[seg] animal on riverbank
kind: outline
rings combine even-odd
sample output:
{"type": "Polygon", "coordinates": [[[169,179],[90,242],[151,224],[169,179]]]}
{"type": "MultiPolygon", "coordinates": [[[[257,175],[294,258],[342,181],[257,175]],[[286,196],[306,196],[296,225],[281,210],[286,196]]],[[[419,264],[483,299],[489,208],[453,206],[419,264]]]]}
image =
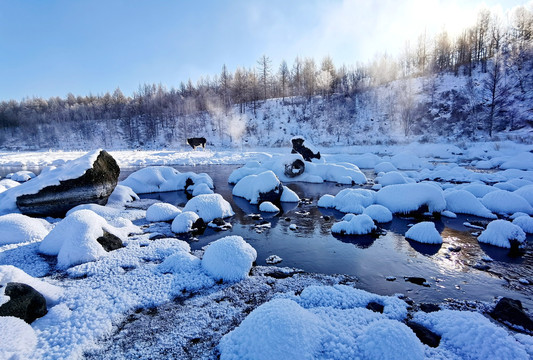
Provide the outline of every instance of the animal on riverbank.
{"type": "Polygon", "coordinates": [[[187,144],[188,144],[194,149],[196,149],[196,147],[201,146],[205,150],[206,140],[204,137],[200,137],[198,138],[187,138],[187,144]]]}

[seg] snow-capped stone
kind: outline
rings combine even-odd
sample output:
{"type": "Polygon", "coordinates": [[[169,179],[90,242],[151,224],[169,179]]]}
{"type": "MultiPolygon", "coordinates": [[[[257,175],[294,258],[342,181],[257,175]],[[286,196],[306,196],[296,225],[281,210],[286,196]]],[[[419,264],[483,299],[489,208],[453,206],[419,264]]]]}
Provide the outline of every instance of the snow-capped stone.
{"type": "Polygon", "coordinates": [[[118,184],[108,199],[107,205],[117,206],[124,205],[135,200],[139,200],[138,195],[130,188],[126,186],[118,184]]]}
{"type": "Polygon", "coordinates": [[[375,221],[379,223],[386,223],[392,221],[393,217],[391,211],[387,208],[381,205],[375,204],[369,206],[364,210],[363,214],[365,214],[369,216],[375,221]]]}
{"type": "Polygon", "coordinates": [[[148,208],[146,212],[146,220],[152,222],[169,221],[175,219],[182,211],[172,204],[166,203],[155,203],[148,208]]]}
{"type": "Polygon", "coordinates": [[[259,209],[260,211],[267,212],[275,213],[280,211],[278,207],[277,207],[273,204],[271,202],[265,201],[260,204],[259,209]]]}
{"type": "Polygon", "coordinates": [[[523,215],[525,216],[520,216],[515,218],[512,222],[513,224],[518,226],[526,233],[532,234],[533,232],[533,217],[527,216],[529,215],[523,215]]]}
{"type": "Polygon", "coordinates": [[[196,196],[204,194],[212,194],[215,192],[205,183],[201,183],[193,187],[194,188],[192,194],[194,196],[196,196]]]}
{"type": "Polygon", "coordinates": [[[511,241],[513,240],[519,243],[523,243],[526,239],[526,235],[524,231],[518,226],[508,221],[499,219],[501,220],[495,220],[489,223],[487,227],[478,238],[478,241],[485,243],[491,244],[500,247],[511,248],[511,241]]]}
{"type": "Polygon", "coordinates": [[[200,218],[196,212],[188,211],[184,211],[177,215],[171,224],[171,228],[172,232],[180,234],[181,233],[186,233],[193,230],[195,222],[200,218]]]}
{"type": "Polygon", "coordinates": [[[396,184],[403,184],[411,182],[403,176],[400,172],[395,171],[391,171],[386,173],[385,173],[377,177],[376,176],[375,182],[382,185],[382,186],[386,186],[396,184]]]}
{"type": "Polygon", "coordinates": [[[463,190],[467,191],[471,193],[477,198],[482,198],[489,193],[498,190],[497,188],[484,184],[479,184],[475,183],[473,184],[469,184],[462,187],[461,186],[461,190],[463,190]]]}
{"type": "Polygon", "coordinates": [[[265,260],[267,264],[275,264],[279,263],[283,261],[282,258],[276,255],[270,255],[270,256],[265,259],[267,260],[265,260]]]}
{"type": "Polygon", "coordinates": [[[219,194],[202,194],[204,195],[199,195],[189,200],[183,209],[184,212],[189,211],[194,212],[207,223],[217,218],[226,218],[234,215],[231,205],[219,194]]]}
{"type": "Polygon", "coordinates": [[[523,197],[519,195],[515,192],[511,192],[503,190],[499,190],[488,193],[481,200],[482,204],[491,211],[495,213],[502,214],[512,214],[516,212],[523,212],[530,215],[533,215],[533,208],[523,197]]]}
{"type": "Polygon", "coordinates": [[[6,178],[19,182],[25,182],[37,176],[34,173],[30,171],[23,170],[7,175],[6,178]]]}
{"type": "Polygon", "coordinates": [[[331,231],[334,233],[349,235],[362,235],[371,233],[376,227],[371,217],[365,214],[357,215],[351,217],[349,221],[344,220],[340,222],[336,223],[332,226],[331,231]]]}
{"type": "Polygon", "coordinates": [[[411,169],[415,170],[427,167],[429,165],[427,161],[420,158],[414,154],[409,152],[401,152],[391,157],[390,161],[397,169],[411,170],[411,169]]]}
{"type": "Polygon", "coordinates": [[[209,275],[216,279],[231,282],[239,281],[245,279],[248,275],[253,263],[257,257],[257,251],[240,236],[228,236],[210,243],[206,249],[202,261],[202,267],[209,275]]]}
{"type": "Polygon", "coordinates": [[[325,207],[333,207],[338,210],[345,213],[352,213],[359,214],[363,213],[364,209],[374,203],[375,192],[367,189],[355,189],[349,188],[341,191],[336,195],[331,203],[330,195],[325,195],[321,197],[318,203],[318,206],[325,207]]]}
{"type": "Polygon", "coordinates": [[[446,203],[443,193],[441,189],[431,184],[421,183],[413,183],[411,184],[404,184],[392,185],[385,187],[377,192],[375,202],[386,207],[393,213],[406,213],[419,210],[422,206],[426,205],[430,213],[445,211],[446,203]]]}
{"type": "Polygon", "coordinates": [[[382,162],[378,164],[374,167],[374,169],[376,174],[390,172],[399,170],[391,163],[389,162],[382,162]]]}
{"type": "Polygon", "coordinates": [[[131,188],[136,194],[153,193],[171,191],[184,190],[191,185],[197,185],[202,183],[206,184],[209,188],[213,188],[213,181],[206,173],[196,174],[192,172],[181,173],[177,170],[168,166],[150,166],[139,170],[131,174],[123,181],[120,184],[131,188]]]}
{"type": "Polygon", "coordinates": [[[317,203],[318,208],[319,207],[328,208],[334,208],[335,206],[335,196],[328,194],[324,194],[326,195],[321,196],[317,203]]]}
{"type": "Polygon", "coordinates": [[[405,238],[413,240],[421,243],[436,244],[441,244],[443,241],[433,222],[421,222],[414,225],[405,233],[405,238]]]}
{"type": "Polygon", "coordinates": [[[286,186],[283,186],[283,190],[284,189],[280,199],[281,202],[299,202],[300,200],[299,196],[292,190],[286,186]]]}
{"type": "Polygon", "coordinates": [[[481,203],[482,202],[471,193],[465,190],[457,190],[453,191],[447,192],[444,195],[446,202],[446,209],[455,213],[468,214],[474,215],[491,219],[495,219],[498,217],[495,215],[481,203]]]}
{"type": "Polygon", "coordinates": [[[9,189],[20,185],[20,183],[10,179],[4,179],[0,180],[0,193],[1,193],[9,189]]]}
{"type": "Polygon", "coordinates": [[[37,345],[37,336],[32,327],[23,320],[15,317],[7,316],[0,316],[0,329],[3,329],[2,334],[0,337],[0,359],[29,359],[37,345]]]}
{"type": "Polygon", "coordinates": [[[15,213],[0,216],[0,245],[28,242],[41,241],[49,232],[50,226],[46,220],[34,218],[24,215],[15,213]]]}
{"type": "MultiPolygon", "coordinates": [[[[3,303],[2,298],[4,295],[5,286],[9,283],[22,283],[30,286],[44,296],[49,306],[57,303],[63,293],[63,289],[61,287],[50,284],[40,279],[32,277],[22,270],[16,267],[9,265],[0,265],[0,305],[3,303]]],[[[6,300],[9,300],[8,296],[6,300]]]]}
{"type": "Polygon", "coordinates": [[[241,179],[235,186],[232,191],[233,195],[245,198],[250,201],[251,204],[257,204],[262,201],[276,201],[280,199],[283,191],[283,186],[278,178],[273,171],[269,170],[256,175],[249,175],[241,179]]]}
{"type": "Polygon", "coordinates": [[[521,196],[523,198],[533,207],[533,185],[526,185],[514,191],[514,194],[521,196]]]}

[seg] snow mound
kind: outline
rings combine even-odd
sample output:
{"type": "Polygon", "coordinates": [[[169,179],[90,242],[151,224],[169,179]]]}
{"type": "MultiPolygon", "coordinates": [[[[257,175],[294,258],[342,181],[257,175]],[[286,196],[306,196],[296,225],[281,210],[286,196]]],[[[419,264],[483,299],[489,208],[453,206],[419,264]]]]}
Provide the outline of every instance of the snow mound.
{"type": "Polygon", "coordinates": [[[446,209],[446,202],[442,190],[434,185],[425,183],[414,183],[412,184],[401,184],[388,186],[378,191],[376,195],[376,203],[385,206],[393,213],[406,213],[418,210],[423,206],[427,206],[429,212],[440,212],[446,209]]]}
{"type": "Polygon", "coordinates": [[[274,299],[260,306],[251,312],[238,327],[223,337],[219,345],[222,360],[239,359],[314,359],[321,343],[322,333],[321,329],[322,325],[318,316],[303,308],[294,301],[287,299],[274,299]]]}
{"type": "Polygon", "coordinates": [[[375,204],[369,206],[364,210],[363,214],[365,214],[369,216],[375,221],[379,223],[386,223],[392,221],[393,217],[391,211],[387,208],[381,205],[375,204]]]}
{"type": "Polygon", "coordinates": [[[391,157],[390,161],[395,167],[399,169],[410,170],[415,170],[429,167],[429,163],[426,161],[421,159],[413,153],[407,152],[401,152],[391,157]]]}
{"type": "Polygon", "coordinates": [[[300,200],[299,196],[292,190],[286,186],[283,186],[283,190],[284,189],[280,199],[281,202],[299,202],[300,200]]]}
{"type": "Polygon", "coordinates": [[[392,171],[385,173],[376,177],[375,182],[382,185],[382,186],[386,186],[396,184],[405,184],[411,182],[412,182],[412,180],[410,181],[406,178],[399,172],[395,171],[392,171]]]}
{"type": "Polygon", "coordinates": [[[389,162],[381,162],[374,167],[375,173],[379,174],[380,173],[385,173],[399,170],[391,163],[389,162]]]}
{"type": "Polygon", "coordinates": [[[273,171],[268,170],[268,171],[263,172],[256,175],[249,175],[241,179],[235,186],[232,191],[233,195],[241,197],[249,200],[251,204],[257,204],[261,193],[267,193],[282,186],[280,181],[273,171]]]}
{"type": "Polygon", "coordinates": [[[520,216],[515,218],[512,222],[513,224],[518,226],[526,233],[533,234],[533,218],[527,215],[523,216],[520,216]]]}
{"type": "Polygon", "coordinates": [[[525,241],[526,235],[524,231],[518,226],[508,221],[504,220],[495,220],[490,222],[487,227],[481,234],[478,238],[478,241],[485,243],[491,244],[500,247],[511,248],[511,240],[515,240],[522,244],[525,241]]]}
{"type": "Polygon", "coordinates": [[[319,207],[328,208],[334,208],[335,206],[335,196],[328,194],[324,194],[326,195],[321,196],[317,203],[318,208],[319,207]]]}
{"type": "Polygon", "coordinates": [[[443,241],[433,222],[421,222],[414,225],[406,232],[405,237],[412,240],[422,243],[435,244],[441,244],[443,241]]]}
{"type": "Polygon", "coordinates": [[[109,225],[105,219],[90,210],[83,209],[72,213],[57,224],[43,240],[39,247],[39,251],[44,254],[51,255],[57,255],[58,260],[57,267],[61,269],[65,269],[71,266],[96,260],[108,254],[96,240],[106,232],[110,233],[124,240],[127,236],[129,232],[129,226],[119,228],[109,225]]]}
{"type": "Polygon", "coordinates": [[[427,327],[432,331],[442,336],[439,348],[446,350],[448,354],[447,358],[480,360],[489,359],[519,359],[523,360],[530,359],[523,346],[512,337],[505,329],[494,324],[480,313],[464,311],[444,310],[430,313],[418,312],[414,314],[413,321],[427,327]]]}
{"type": "Polygon", "coordinates": [[[184,211],[177,215],[171,225],[171,231],[178,234],[182,233],[186,233],[192,230],[194,225],[196,221],[200,218],[196,212],[188,211],[184,211]]]}
{"type": "Polygon", "coordinates": [[[512,169],[529,170],[533,170],[533,153],[529,152],[520,152],[522,153],[515,154],[508,160],[504,161],[500,166],[501,169],[512,169]]]}
{"type": "Polygon", "coordinates": [[[518,195],[522,197],[533,207],[533,185],[526,185],[514,191],[514,194],[518,195]]]}
{"type": "Polygon", "coordinates": [[[229,282],[239,281],[247,277],[253,263],[257,257],[257,251],[240,236],[227,236],[209,244],[204,254],[202,261],[202,266],[204,270],[214,278],[229,282]]]}
{"type": "Polygon", "coordinates": [[[139,200],[138,196],[130,187],[122,185],[117,185],[108,199],[107,205],[112,205],[117,206],[124,205],[135,200],[139,200]]]}
{"type": "Polygon", "coordinates": [[[400,360],[407,359],[414,360],[425,359],[424,351],[424,347],[412,330],[404,324],[399,322],[387,319],[382,319],[372,323],[365,328],[357,340],[358,341],[360,354],[363,359],[396,359],[400,360]]]}
{"type": "Polygon", "coordinates": [[[183,209],[184,212],[189,211],[194,212],[207,223],[217,218],[226,218],[234,215],[231,205],[219,194],[203,194],[192,198],[187,203],[183,209]]]}
{"type": "Polygon", "coordinates": [[[37,176],[34,173],[30,171],[23,170],[7,175],[6,178],[19,182],[25,182],[37,176]]]}
{"type": "Polygon", "coordinates": [[[277,207],[272,203],[267,201],[260,203],[259,209],[260,211],[267,212],[275,213],[280,211],[278,207],[277,207]]]}
{"type": "MultiPolygon", "coordinates": [[[[143,218],[145,217],[146,213],[144,210],[126,210],[118,207],[110,206],[106,206],[95,204],[81,204],[69,210],[66,215],[67,216],[77,211],[82,210],[89,210],[93,212],[107,220],[111,225],[119,227],[123,226],[123,220],[131,220],[131,221],[143,218]]],[[[141,232],[138,227],[134,227],[131,223],[132,229],[130,229],[130,233],[137,233],[141,232]]]]}
{"type": "Polygon", "coordinates": [[[10,179],[4,179],[0,180],[0,194],[8,189],[21,185],[20,184],[20,183],[10,179]]]}
{"type": "Polygon", "coordinates": [[[351,162],[360,168],[369,169],[374,168],[375,165],[381,160],[380,157],[372,153],[363,153],[365,154],[357,155],[353,156],[350,160],[350,162],[351,162]]]}
{"type": "Polygon", "coordinates": [[[351,188],[347,189],[343,189],[334,197],[330,195],[323,195],[318,202],[318,206],[328,208],[334,208],[342,212],[347,213],[362,214],[365,208],[373,204],[375,196],[375,192],[367,189],[354,189],[351,188]]]}
{"type": "Polygon", "coordinates": [[[206,184],[209,188],[213,188],[213,181],[206,173],[196,174],[192,172],[181,173],[177,170],[171,167],[165,166],[149,166],[133,173],[119,184],[130,187],[134,192],[138,194],[162,192],[171,191],[184,190],[189,186],[191,181],[196,187],[199,184],[206,184]]]}
{"type": "Polygon", "coordinates": [[[13,244],[19,243],[41,241],[49,232],[49,228],[50,226],[46,220],[29,217],[18,213],[14,213],[0,216],[0,245],[13,244]]]}
{"type": "Polygon", "coordinates": [[[172,204],[166,203],[155,203],[148,208],[146,212],[146,220],[152,222],[169,221],[175,219],[182,211],[172,204]]]}
{"type": "Polygon", "coordinates": [[[192,193],[193,196],[196,196],[204,194],[212,194],[215,192],[210,188],[209,188],[208,184],[204,183],[201,183],[194,187],[194,189],[192,193]]]}
{"type": "Polygon", "coordinates": [[[533,215],[533,208],[523,197],[519,195],[515,192],[511,192],[503,190],[499,190],[488,193],[481,200],[482,204],[491,211],[495,213],[502,214],[512,214],[516,212],[523,212],[530,215],[533,215]]]}
{"type": "Polygon", "coordinates": [[[22,270],[16,267],[9,265],[0,265],[0,303],[2,302],[1,299],[4,295],[5,285],[10,282],[14,282],[23,283],[30,286],[43,295],[47,301],[47,305],[56,304],[63,293],[63,289],[57,286],[48,283],[37,278],[32,277],[22,270]]]}
{"type": "Polygon", "coordinates": [[[2,335],[0,335],[0,359],[9,359],[13,360],[22,359],[29,359],[37,345],[37,337],[35,332],[32,327],[23,320],[15,317],[7,316],[2,316],[0,319],[0,329],[2,329],[2,335]]]}
{"type": "Polygon", "coordinates": [[[331,231],[334,233],[349,235],[362,235],[371,233],[376,227],[371,217],[365,214],[352,216],[349,220],[344,220],[340,222],[336,223],[331,227],[331,231]]]}
{"type": "Polygon", "coordinates": [[[489,193],[495,191],[499,190],[498,189],[488,185],[484,184],[469,184],[460,188],[463,190],[467,191],[471,193],[476,197],[478,198],[482,198],[489,193]]]}
{"type": "Polygon", "coordinates": [[[455,213],[468,214],[474,215],[491,219],[495,219],[498,217],[496,215],[492,214],[492,212],[483,205],[479,199],[475,197],[472,193],[465,190],[454,190],[456,191],[451,191],[444,194],[446,202],[446,209],[455,213]]]}

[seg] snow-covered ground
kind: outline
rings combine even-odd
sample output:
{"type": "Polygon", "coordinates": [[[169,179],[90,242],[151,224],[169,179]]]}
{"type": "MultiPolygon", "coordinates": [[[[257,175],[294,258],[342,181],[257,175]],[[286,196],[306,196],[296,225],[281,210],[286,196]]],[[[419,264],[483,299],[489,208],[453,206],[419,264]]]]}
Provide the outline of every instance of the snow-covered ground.
{"type": "MultiPolygon", "coordinates": [[[[83,206],[69,212],[66,218],[37,220],[16,214],[0,216],[0,288],[0,305],[10,300],[4,293],[5,285],[13,281],[27,283],[43,293],[48,302],[48,314],[28,326],[19,319],[0,317],[0,327],[15,330],[0,333],[0,358],[69,359],[86,356],[95,358],[174,357],[238,359],[246,358],[483,359],[527,359],[533,357],[533,337],[515,332],[487,319],[481,312],[494,306],[486,303],[476,312],[449,309],[428,313],[409,307],[402,296],[381,296],[357,289],[348,277],[304,274],[294,269],[252,266],[258,253],[244,238],[222,235],[202,251],[191,251],[189,243],[170,237],[153,239],[143,230],[153,222],[174,217],[172,232],[191,231],[199,217],[207,223],[234,215],[230,203],[216,194],[197,194],[181,209],[160,205],[149,207],[124,196],[107,206],[83,206]],[[441,336],[440,344],[435,348],[422,343],[407,324],[407,318],[441,336]],[[105,253],[96,239],[106,231],[122,239],[124,247],[105,253]],[[128,334],[134,334],[135,340],[129,342],[128,334]],[[141,335],[136,326],[146,327],[141,335]]],[[[334,197],[325,195],[317,204],[348,213],[343,221],[333,225],[340,233],[365,234],[374,230],[374,222],[388,222],[392,213],[420,211],[453,216],[453,212],[476,214],[489,218],[518,219],[513,223],[502,219],[491,222],[479,240],[504,247],[512,239],[524,244],[533,213],[533,146],[506,142],[476,144],[462,147],[446,144],[415,144],[404,146],[370,146],[321,149],[320,171],[310,165],[315,181],[337,179],[341,184],[346,170],[373,169],[383,181],[374,189],[346,189],[334,197]]],[[[275,163],[291,151],[285,148],[248,151],[110,151],[121,168],[172,165],[275,163]]],[[[26,169],[61,165],[86,153],[47,151],[26,153],[0,153],[0,167],[26,169]]],[[[138,192],[151,186],[150,179],[158,179],[157,189],[180,184],[182,174],[172,172],[163,177],[159,168],[134,177],[138,192]]],[[[439,232],[431,222],[418,222],[404,235],[416,241],[430,243],[441,243],[439,232]]],[[[209,177],[198,175],[199,182],[212,188],[209,177]]],[[[3,182],[12,186],[12,176],[3,182]]]]}

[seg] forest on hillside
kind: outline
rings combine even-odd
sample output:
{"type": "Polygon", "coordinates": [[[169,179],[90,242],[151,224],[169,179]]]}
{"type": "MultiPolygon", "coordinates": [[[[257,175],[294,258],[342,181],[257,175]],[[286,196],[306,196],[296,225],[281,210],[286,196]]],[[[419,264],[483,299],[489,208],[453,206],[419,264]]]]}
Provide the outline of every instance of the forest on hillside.
{"type": "MultiPolygon", "coordinates": [[[[232,71],[225,64],[218,75],[201,77],[194,83],[191,79],[169,89],[160,84],[144,84],[129,97],[119,89],[104,94],[74,95],[46,99],[38,97],[0,102],[0,146],[7,148],[56,148],[71,144],[109,146],[156,146],[181,141],[187,137],[208,134],[220,145],[233,145],[237,136],[262,137],[281,132],[288,136],[297,132],[307,134],[318,143],[348,143],[355,141],[344,134],[349,128],[404,136],[417,135],[475,139],[493,137],[497,132],[533,127],[533,8],[518,7],[507,22],[487,10],[479,11],[476,24],[453,37],[445,30],[433,36],[423,33],[413,41],[406,41],[401,55],[393,57],[383,52],[367,63],[337,66],[328,55],[320,60],[298,57],[291,63],[284,61],[275,66],[267,55],[263,55],[254,66],[237,68],[232,71]],[[328,136],[316,132],[317,128],[325,130],[328,136]]],[[[257,145],[279,145],[279,139],[264,140],[253,143],[257,145]]]]}

